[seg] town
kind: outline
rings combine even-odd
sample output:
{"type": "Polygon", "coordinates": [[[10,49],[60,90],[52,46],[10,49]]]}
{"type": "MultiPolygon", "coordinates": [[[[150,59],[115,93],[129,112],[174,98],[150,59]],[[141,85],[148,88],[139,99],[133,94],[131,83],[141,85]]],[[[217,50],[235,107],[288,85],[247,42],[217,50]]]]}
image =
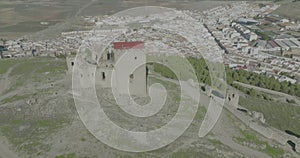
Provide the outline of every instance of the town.
{"type": "MultiPolygon", "coordinates": [[[[287,19],[271,13],[280,6],[276,5],[260,5],[243,2],[238,2],[231,5],[222,6],[202,12],[184,10],[179,12],[183,12],[194,17],[206,27],[202,29],[203,39],[211,39],[211,42],[206,43],[210,49],[209,51],[221,52],[224,59],[224,63],[232,69],[242,69],[260,74],[264,74],[268,76],[273,76],[281,82],[285,81],[293,83],[300,82],[300,43],[298,39],[299,35],[300,23],[291,19],[287,19]],[[212,46],[217,42],[218,46],[212,46]]],[[[37,56],[65,56],[76,53],[83,39],[100,32],[84,31],[74,31],[70,32],[63,32],[58,39],[39,41],[35,42],[25,38],[14,40],[8,40],[2,39],[1,54],[1,58],[15,58],[37,56]]],[[[192,52],[184,49],[189,47],[185,45],[180,53],[187,56],[201,57],[200,53],[194,50],[192,52]]],[[[140,16],[133,20],[138,21],[142,26],[146,26],[150,22],[150,18],[140,16]]],[[[116,18],[106,22],[107,24],[119,26],[128,21],[116,18]]],[[[84,17],[85,21],[95,25],[104,17],[84,17]]],[[[194,33],[199,28],[190,27],[184,29],[194,33]]],[[[177,15],[162,15],[166,18],[171,18],[177,15]]],[[[201,52],[202,54],[210,56],[210,52],[201,52]]],[[[178,45],[181,43],[168,43],[168,45],[178,45]]],[[[189,21],[179,21],[178,22],[186,23],[189,21]]],[[[157,38],[163,38],[163,34],[157,38]]]]}

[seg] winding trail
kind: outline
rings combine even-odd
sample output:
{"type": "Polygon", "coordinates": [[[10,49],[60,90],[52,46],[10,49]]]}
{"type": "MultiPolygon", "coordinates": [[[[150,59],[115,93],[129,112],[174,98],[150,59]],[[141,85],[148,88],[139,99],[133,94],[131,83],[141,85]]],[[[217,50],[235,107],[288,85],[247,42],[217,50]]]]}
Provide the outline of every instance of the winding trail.
{"type": "Polygon", "coordinates": [[[232,83],[237,84],[246,88],[257,90],[257,91],[267,93],[273,95],[278,95],[284,97],[288,99],[295,100],[298,106],[300,106],[300,102],[298,98],[294,96],[284,93],[272,90],[259,87],[243,83],[235,81],[232,83]]]}
{"type": "MultiPolygon", "coordinates": [[[[270,156],[265,153],[255,150],[237,143],[232,139],[234,135],[234,129],[230,129],[229,127],[226,127],[229,122],[228,121],[228,120],[219,119],[214,129],[213,128],[213,133],[215,133],[216,137],[224,144],[228,146],[234,150],[239,152],[250,157],[257,158],[271,158],[270,156]]],[[[225,113],[222,113],[223,117],[222,115],[220,118],[224,118],[225,113]]],[[[224,110],[226,110],[225,108],[224,110]]]]}
{"type": "MultiPolygon", "coordinates": [[[[8,144],[7,141],[7,139],[0,134],[0,158],[18,158],[18,157],[15,153],[10,150],[6,144],[8,144]]],[[[4,93],[9,87],[10,86],[9,75],[15,67],[19,65],[21,63],[18,63],[8,69],[8,71],[1,76],[0,83],[0,94],[4,93]]]]}
{"type": "Polygon", "coordinates": [[[7,90],[9,88],[10,84],[9,76],[13,69],[19,65],[21,63],[17,63],[19,64],[16,64],[8,69],[7,72],[0,76],[0,94],[1,94],[7,90]]]}
{"type": "Polygon", "coordinates": [[[79,9],[76,13],[75,16],[76,17],[80,16],[84,10],[90,6],[95,2],[98,0],[91,0],[90,2],[80,8],[79,9]]]}

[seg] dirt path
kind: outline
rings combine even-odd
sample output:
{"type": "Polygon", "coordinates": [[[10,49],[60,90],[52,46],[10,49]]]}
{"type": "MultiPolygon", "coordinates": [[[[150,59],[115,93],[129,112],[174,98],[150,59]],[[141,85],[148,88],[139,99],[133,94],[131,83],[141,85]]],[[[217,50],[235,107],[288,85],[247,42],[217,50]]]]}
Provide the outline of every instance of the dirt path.
{"type": "MultiPolygon", "coordinates": [[[[233,141],[232,139],[232,135],[228,134],[230,133],[225,131],[228,130],[235,130],[233,129],[227,129],[229,128],[225,125],[229,123],[221,119],[224,116],[221,116],[217,123],[213,128],[214,133],[217,135],[219,140],[224,144],[228,146],[234,150],[250,157],[260,157],[267,158],[271,157],[266,154],[255,150],[239,144],[233,141]]],[[[200,101],[202,104],[203,102],[206,107],[210,102],[210,98],[202,93],[200,97],[201,98],[200,101]]],[[[177,84],[179,83],[175,81],[170,79],[166,79],[166,78],[153,75],[152,77],[155,77],[165,81],[173,82],[173,83],[177,84]]],[[[197,98],[197,97],[192,95],[193,97],[197,98]]],[[[220,114],[223,115],[224,115],[224,113],[220,114]]]]}
{"type": "Polygon", "coordinates": [[[8,71],[1,76],[0,83],[0,94],[1,94],[7,90],[9,88],[10,84],[9,75],[15,67],[16,67],[21,63],[17,63],[19,64],[16,64],[8,69],[8,71]]]}
{"type": "MultiPolygon", "coordinates": [[[[0,95],[0,101],[6,98],[8,98],[16,95],[21,94],[25,92],[29,92],[29,91],[31,92],[33,92],[29,90],[31,90],[31,88],[27,88],[21,87],[17,89],[5,94],[1,95],[1,92],[0,95]]],[[[33,89],[44,89],[49,88],[52,86],[49,84],[42,84],[38,86],[33,87],[35,88],[33,89]]],[[[60,84],[66,81],[64,80],[66,79],[60,79],[62,80],[58,80],[52,83],[54,85],[60,84]]],[[[1,105],[0,106],[0,107],[4,107],[7,105],[5,104],[1,105]]],[[[6,82],[6,86],[9,86],[8,82],[7,84],[6,82]]],[[[1,82],[0,84],[0,88],[2,88],[1,86],[1,82]]]]}
{"type": "Polygon", "coordinates": [[[228,146],[234,150],[238,152],[243,154],[243,155],[255,158],[269,158],[271,157],[266,154],[261,152],[247,147],[239,144],[233,141],[233,139],[232,139],[235,133],[234,128],[235,127],[231,127],[229,120],[223,119],[222,118],[225,118],[226,116],[224,112],[223,114],[222,112],[221,120],[220,118],[217,123],[213,130],[213,132],[220,141],[224,144],[228,146]]]}
{"type": "MultiPolygon", "coordinates": [[[[6,142],[8,142],[6,138],[2,136],[1,137],[1,132],[0,135],[0,158],[18,158],[18,157],[14,152],[10,151],[10,150],[6,144],[9,144],[6,142]]],[[[1,76],[0,85],[0,94],[4,93],[9,87],[10,85],[9,75],[15,67],[19,65],[20,64],[17,64],[12,67],[10,67],[6,73],[1,76]]]]}
{"type": "Polygon", "coordinates": [[[79,9],[76,13],[75,16],[76,17],[80,16],[84,10],[88,8],[90,6],[95,2],[96,2],[96,0],[92,0],[80,8],[79,9]]]}
{"type": "Polygon", "coordinates": [[[252,89],[251,88],[258,91],[274,95],[278,95],[284,97],[288,99],[295,100],[298,106],[300,106],[300,102],[297,97],[289,95],[290,94],[281,93],[283,92],[278,92],[276,91],[263,88],[251,85],[242,83],[240,82],[235,81],[232,83],[237,84],[246,88],[252,89]]]}

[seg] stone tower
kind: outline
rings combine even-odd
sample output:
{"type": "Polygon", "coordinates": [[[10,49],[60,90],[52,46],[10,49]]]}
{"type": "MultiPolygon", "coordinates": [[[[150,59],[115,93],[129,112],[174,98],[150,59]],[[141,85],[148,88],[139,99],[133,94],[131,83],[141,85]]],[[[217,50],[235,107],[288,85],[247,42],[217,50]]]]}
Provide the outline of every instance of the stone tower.
{"type": "Polygon", "coordinates": [[[144,46],[144,42],[115,42],[112,46],[107,48],[100,58],[96,74],[96,85],[101,87],[112,88],[116,88],[120,94],[128,94],[128,86],[131,95],[142,96],[146,96],[146,87],[147,83],[146,70],[146,56],[143,52],[144,46]],[[111,87],[113,83],[115,87],[111,87]],[[126,52],[126,58],[124,56],[126,52]],[[114,77],[114,80],[111,78],[114,77]]]}
{"type": "Polygon", "coordinates": [[[228,88],[226,98],[226,104],[228,104],[236,108],[236,109],[239,108],[239,94],[234,90],[229,90],[228,88]]]}
{"type": "MultiPolygon", "coordinates": [[[[93,64],[97,66],[95,74],[88,74],[88,76],[95,76],[95,85],[104,88],[115,88],[119,94],[128,94],[139,96],[146,96],[147,92],[147,87],[146,64],[146,56],[144,50],[144,42],[115,42],[112,47],[111,45],[105,50],[101,56],[93,55],[93,64]],[[115,75],[113,80],[112,81],[113,75],[115,75]],[[126,57],[123,55],[126,54],[126,57]],[[114,87],[111,86],[114,85],[114,87]]],[[[72,74],[72,72],[75,62],[75,57],[67,57],[66,61],[67,59],[68,74],[72,74]]]]}
{"type": "Polygon", "coordinates": [[[68,72],[67,70],[67,74],[72,74],[73,69],[75,62],[75,57],[71,56],[67,56],[69,57],[66,57],[67,66],[68,72]]]}

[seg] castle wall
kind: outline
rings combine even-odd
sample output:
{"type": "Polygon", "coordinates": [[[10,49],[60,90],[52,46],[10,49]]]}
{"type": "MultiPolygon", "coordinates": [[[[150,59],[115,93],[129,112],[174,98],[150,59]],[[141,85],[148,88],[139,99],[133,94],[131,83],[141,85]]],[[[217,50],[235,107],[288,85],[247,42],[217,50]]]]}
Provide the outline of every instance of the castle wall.
{"type": "Polygon", "coordinates": [[[258,120],[252,117],[237,110],[238,106],[239,95],[233,91],[232,90],[228,90],[227,92],[227,96],[226,100],[225,107],[241,120],[244,123],[252,129],[267,138],[278,142],[279,143],[283,145],[287,145],[287,141],[291,141],[296,144],[296,148],[295,146],[297,152],[300,153],[300,139],[290,135],[286,133],[275,128],[269,126],[260,122],[257,122],[258,120]],[[233,98],[233,94],[235,94],[234,96],[233,98]]]}
{"type": "Polygon", "coordinates": [[[71,74],[72,73],[75,62],[75,57],[66,57],[67,67],[67,73],[71,74]]]}
{"type": "Polygon", "coordinates": [[[144,65],[140,67],[132,74],[134,75],[134,79],[129,79],[130,93],[133,95],[145,96],[146,94],[146,84],[147,86],[146,80],[147,82],[146,73],[146,65],[144,65]]]}
{"type": "Polygon", "coordinates": [[[106,88],[110,88],[112,83],[111,79],[112,77],[112,69],[104,68],[97,68],[95,76],[95,83],[97,87],[100,86],[98,87],[106,88]]]}
{"type": "MultiPolygon", "coordinates": [[[[95,77],[95,85],[104,88],[114,88],[118,93],[123,94],[129,94],[139,96],[146,96],[147,92],[147,87],[146,64],[146,57],[145,53],[143,49],[124,49],[112,50],[109,48],[100,57],[96,55],[90,54],[89,59],[86,59],[89,64],[93,64],[97,67],[96,72],[91,72],[88,74],[86,74],[82,77],[91,77],[91,76],[95,77]]],[[[75,58],[67,57],[66,62],[67,60],[68,72],[70,74],[72,74],[73,69],[75,62],[75,58]]]]}
{"type": "Polygon", "coordinates": [[[300,143],[296,144],[296,148],[295,146],[297,152],[300,153],[300,143]]]}
{"type": "Polygon", "coordinates": [[[238,93],[237,93],[233,90],[227,90],[227,94],[226,98],[225,102],[226,100],[226,104],[228,104],[232,106],[236,109],[240,106],[238,106],[239,104],[239,97],[238,93]]]}
{"type": "Polygon", "coordinates": [[[116,81],[116,85],[119,92],[119,93],[128,94],[128,90],[129,90],[131,95],[145,96],[146,94],[147,79],[146,76],[146,56],[144,52],[135,50],[126,50],[126,52],[121,51],[117,51],[115,54],[117,63],[116,64],[114,68],[115,69],[116,81]]]}

